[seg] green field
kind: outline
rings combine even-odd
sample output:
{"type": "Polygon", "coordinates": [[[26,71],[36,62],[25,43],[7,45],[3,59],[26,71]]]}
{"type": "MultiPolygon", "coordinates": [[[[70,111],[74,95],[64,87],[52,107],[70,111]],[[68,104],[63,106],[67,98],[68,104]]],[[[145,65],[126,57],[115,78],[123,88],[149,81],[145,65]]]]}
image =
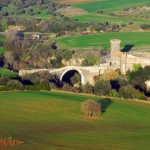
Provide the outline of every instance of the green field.
{"type": "Polygon", "coordinates": [[[3,55],[5,53],[5,49],[2,47],[0,47],[0,55],[3,55]]]}
{"type": "MultiPolygon", "coordinates": [[[[5,53],[5,49],[2,47],[0,47],[0,55],[3,55],[5,53]]],[[[5,38],[0,36],[0,42],[4,42],[5,40],[5,38]]]]}
{"type": "Polygon", "coordinates": [[[80,106],[81,102],[86,100],[91,96],[83,96],[75,94],[68,94],[45,92],[14,92],[10,93],[0,93],[0,137],[9,137],[11,136],[15,139],[24,140],[25,144],[9,149],[12,150],[92,150],[149,150],[150,144],[150,131],[149,133],[150,125],[150,105],[142,102],[129,101],[125,100],[112,100],[104,98],[92,97],[94,99],[104,103],[105,102],[106,109],[105,113],[101,115],[99,120],[89,120],[85,119],[83,115],[80,111],[80,106]]]}
{"type": "MultiPolygon", "coordinates": [[[[81,22],[104,22],[108,21],[110,23],[114,23],[119,24],[124,23],[128,26],[127,27],[124,31],[138,31],[140,27],[140,25],[144,23],[149,24],[150,24],[150,18],[144,19],[142,17],[138,19],[138,17],[134,17],[126,16],[122,17],[116,16],[110,16],[110,14],[114,13],[118,14],[119,11],[123,11],[125,9],[123,8],[128,8],[144,6],[150,5],[150,1],[148,0],[129,0],[131,1],[125,0],[100,0],[96,2],[87,2],[80,4],[72,5],[75,7],[83,9],[87,11],[89,13],[86,15],[75,16],[74,18],[81,22]],[[96,12],[99,10],[103,10],[103,14],[99,14],[99,16],[96,12]],[[132,29],[129,25],[128,27],[129,22],[134,22],[133,27],[132,29]]],[[[140,13],[137,15],[140,16],[140,13]]],[[[146,12],[149,13],[149,11],[146,12]]]]}
{"type": "Polygon", "coordinates": [[[11,77],[12,78],[17,76],[17,73],[6,69],[1,69],[0,67],[0,77],[3,76],[11,77]]]}
{"type": "Polygon", "coordinates": [[[61,47],[73,49],[79,49],[96,48],[104,48],[109,49],[110,47],[110,39],[115,39],[117,38],[122,40],[122,45],[121,43],[122,48],[126,45],[134,45],[133,49],[142,48],[142,49],[145,47],[150,47],[150,32],[138,32],[140,33],[134,32],[127,33],[123,32],[115,32],[111,33],[104,33],[92,35],[80,36],[70,37],[66,37],[58,39],[57,40],[58,45],[61,47]]]}
{"type": "MultiPolygon", "coordinates": [[[[51,17],[51,15],[47,15],[46,13],[47,9],[45,9],[41,11],[41,10],[37,8],[32,6],[33,7],[28,7],[31,9],[33,9],[34,13],[40,12],[40,14],[38,14],[30,15],[26,13],[17,15],[18,14],[12,14],[11,17],[17,17],[15,16],[24,17],[27,18],[25,17],[35,18],[44,19],[42,20],[48,19],[48,21],[51,17]]],[[[16,10],[16,7],[11,5],[7,6],[9,7],[5,7],[1,10],[4,12],[8,12],[16,10]]]]}
{"type": "Polygon", "coordinates": [[[108,19],[109,23],[115,23],[120,24],[125,22],[127,24],[131,21],[135,23],[133,24],[141,24],[145,23],[150,24],[150,20],[138,19],[134,18],[130,19],[132,18],[120,17],[111,16],[103,15],[90,14],[86,15],[76,16],[73,18],[76,19],[81,22],[90,22],[88,23],[93,22],[106,22],[108,19]]]}
{"type": "Polygon", "coordinates": [[[148,0],[129,0],[131,1],[125,0],[101,0],[97,2],[84,3],[82,4],[73,5],[76,7],[78,7],[88,11],[89,12],[94,12],[98,10],[104,10],[105,13],[121,10],[124,8],[129,8],[137,6],[142,6],[149,5],[150,3],[150,1],[148,0]]]}

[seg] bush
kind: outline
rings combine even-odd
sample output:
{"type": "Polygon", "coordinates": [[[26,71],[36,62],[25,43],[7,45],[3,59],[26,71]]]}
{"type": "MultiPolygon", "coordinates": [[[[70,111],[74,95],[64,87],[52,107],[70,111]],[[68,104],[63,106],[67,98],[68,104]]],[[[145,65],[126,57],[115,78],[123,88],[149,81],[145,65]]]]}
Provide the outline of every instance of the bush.
{"type": "Polygon", "coordinates": [[[99,14],[103,14],[103,10],[97,10],[97,12],[95,13],[99,14]]]}
{"type": "Polygon", "coordinates": [[[119,25],[117,24],[112,24],[112,28],[111,26],[112,30],[113,31],[118,31],[119,29],[119,25]]]}
{"type": "Polygon", "coordinates": [[[141,24],[140,28],[144,30],[146,30],[150,28],[150,25],[146,24],[141,24]]]}
{"type": "Polygon", "coordinates": [[[58,88],[56,84],[52,82],[50,82],[49,85],[52,90],[53,90],[58,88]]]}
{"type": "Polygon", "coordinates": [[[14,89],[16,88],[12,87],[6,85],[2,87],[0,87],[0,91],[9,91],[16,90],[14,89]]]}
{"type": "Polygon", "coordinates": [[[94,88],[94,94],[99,95],[108,95],[109,94],[111,90],[111,86],[110,81],[106,80],[99,80],[95,83],[94,88]]]}
{"type": "Polygon", "coordinates": [[[99,61],[99,56],[90,56],[88,57],[83,60],[81,65],[84,66],[91,66],[96,65],[99,61]]]}
{"type": "Polygon", "coordinates": [[[79,87],[74,87],[73,90],[73,92],[77,93],[81,93],[82,91],[83,90],[79,87]]]}
{"type": "Polygon", "coordinates": [[[146,99],[146,96],[138,90],[136,89],[131,85],[127,85],[125,86],[120,88],[119,92],[119,96],[124,98],[139,99],[146,99]]]}
{"type": "Polygon", "coordinates": [[[62,90],[67,91],[73,92],[73,87],[67,83],[63,83],[63,85],[62,90]]]}
{"type": "Polygon", "coordinates": [[[82,86],[82,92],[84,93],[93,94],[94,92],[94,88],[91,84],[87,83],[86,84],[82,86]]]}
{"type": "Polygon", "coordinates": [[[20,81],[16,80],[9,80],[7,83],[7,87],[11,87],[15,90],[23,90],[24,88],[24,86],[20,81]]]}
{"type": "Polygon", "coordinates": [[[25,90],[30,91],[40,91],[40,87],[37,85],[25,85],[25,90]]]}
{"type": "Polygon", "coordinates": [[[7,82],[11,79],[9,77],[3,76],[5,77],[0,77],[0,86],[3,86],[7,84],[7,82]]]}
{"type": "Polygon", "coordinates": [[[101,113],[101,104],[93,100],[90,99],[82,103],[81,104],[81,110],[86,116],[91,117],[97,115],[101,113]]]}
{"type": "Polygon", "coordinates": [[[41,79],[39,86],[41,91],[42,90],[50,90],[50,88],[49,81],[45,79],[44,79],[42,81],[41,79]]]}
{"type": "Polygon", "coordinates": [[[125,27],[127,25],[125,23],[121,23],[121,27],[125,27]]]}
{"type": "Polygon", "coordinates": [[[133,23],[134,22],[129,22],[129,25],[132,25],[133,23]]]}
{"type": "Polygon", "coordinates": [[[110,97],[118,97],[118,95],[119,95],[117,91],[112,89],[109,94],[110,97]]]}

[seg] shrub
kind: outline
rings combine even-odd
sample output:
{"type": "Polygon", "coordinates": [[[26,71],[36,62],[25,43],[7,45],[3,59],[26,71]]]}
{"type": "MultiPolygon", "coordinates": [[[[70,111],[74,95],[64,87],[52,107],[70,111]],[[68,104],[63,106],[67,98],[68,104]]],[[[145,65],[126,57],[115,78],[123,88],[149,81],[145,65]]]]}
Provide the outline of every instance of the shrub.
{"type": "Polygon", "coordinates": [[[52,82],[50,82],[49,85],[52,90],[55,89],[57,89],[58,88],[56,84],[52,82]]]}
{"type": "Polygon", "coordinates": [[[63,85],[62,90],[67,91],[73,92],[73,87],[67,83],[63,83],[63,85]]]}
{"type": "Polygon", "coordinates": [[[99,80],[95,83],[94,88],[94,94],[99,95],[108,95],[111,90],[111,86],[110,81],[106,80],[99,80]]]}
{"type": "Polygon", "coordinates": [[[117,91],[112,89],[109,94],[110,97],[118,97],[118,92],[117,91]]]}
{"type": "Polygon", "coordinates": [[[23,90],[24,88],[24,86],[20,81],[16,80],[10,80],[7,82],[7,86],[10,87],[11,87],[16,90],[23,90]]]}
{"type": "Polygon", "coordinates": [[[101,104],[93,100],[90,99],[82,103],[81,104],[81,110],[86,116],[91,117],[97,115],[101,113],[101,104]]]}
{"type": "Polygon", "coordinates": [[[144,30],[146,30],[150,28],[150,25],[146,24],[141,24],[140,28],[144,30]]]}
{"type": "Polygon", "coordinates": [[[74,87],[73,90],[75,93],[81,93],[82,91],[83,90],[79,87],[74,87]]]}
{"type": "Polygon", "coordinates": [[[6,85],[1,87],[0,86],[0,91],[9,91],[16,90],[14,89],[16,88],[12,87],[6,85]]]}
{"type": "Polygon", "coordinates": [[[125,23],[121,23],[121,27],[125,27],[127,25],[125,23]]]}
{"type": "Polygon", "coordinates": [[[97,14],[103,14],[103,10],[97,10],[97,14]]]}
{"type": "Polygon", "coordinates": [[[134,22],[129,22],[129,25],[132,25],[133,23],[134,22]]]}
{"type": "Polygon", "coordinates": [[[45,79],[43,79],[40,81],[40,85],[39,83],[40,90],[50,90],[50,88],[49,81],[45,79]]]}
{"type": "Polygon", "coordinates": [[[94,92],[94,88],[91,84],[87,83],[86,84],[82,86],[82,92],[84,93],[93,94],[94,92]]]}
{"type": "Polygon", "coordinates": [[[91,66],[96,65],[99,61],[99,56],[90,56],[88,57],[87,57],[83,60],[81,65],[84,66],[91,66]]]}
{"type": "Polygon", "coordinates": [[[81,82],[81,75],[79,73],[75,73],[70,79],[72,85],[79,84],[80,86],[81,82]]]}
{"type": "Polygon", "coordinates": [[[119,25],[117,24],[112,24],[112,28],[111,26],[112,30],[113,31],[118,31],[119,29],[119,25]]]}
{"type": "Polygon", "coordinates": [[[120,88],[119,92],[119,96],[124,98],[139,99],[146,99],[146,96],[138,90],[136,89],[131,85],[127,85],[125,86],[120,88]]]}
{"type": "Polygon", "coordinates": [[[25,85],[25,90],[30,91],[39,91],[40,89],[41,88],[37,85],[25,85]]]}
{"type": "Polygon", "coordinates": [[[9,77],[3,76],[5,77],[0,77],[0,85],[3,86],[7,84],[7,82],[11,79],[9,77]]]}

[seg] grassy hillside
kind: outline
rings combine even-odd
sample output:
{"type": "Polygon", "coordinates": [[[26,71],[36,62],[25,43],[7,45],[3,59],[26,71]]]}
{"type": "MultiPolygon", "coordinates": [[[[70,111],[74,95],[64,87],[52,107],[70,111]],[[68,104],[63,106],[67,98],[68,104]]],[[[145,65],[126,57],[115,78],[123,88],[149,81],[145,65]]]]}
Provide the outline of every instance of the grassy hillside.
{"type": "Polygon", "coordinates": [[[73,17],[76,19],[78,19],[78,21],[83,22],[106,22],[104,21],[109,20],[110,23],[116,23],[120,24],[124,22],[128,24],[132,19],[132,22],[140,24],[139,23],[143,24],[141,23],[146,23],[150,24],[150,20],[140,19],[133,18],[131,19],[132,18],[120,17],[110,16],[104,15],[88,14],[89,15],[84,15],[73,17]]]}
{"type": "Polygon", "coordinates": [[[6,69],[0,69],[0,77],[3,76],[7,76],[13,78],[13,77],[17,77],[17,73],[6,69]]]}
{"type": "MultiPolygon", "coordinates": [[[[51,18],[51,15],[47,15],[46,13],[47,9],[45,9],[41,10],[35,7],[31,6],[32,7],[28,7],[33,10],[35,14],[34,15],[30,15],[27,13],[16,15],[17,14],[12,14],[11,17],[17,17],[15,16],[24,17],[26,18],[27,17],[33,18],[37,18],[41,19],[48,20],[51,18]],[[40,14],[36,13],[39,12],[40,12],[40,14]]],[[[8,7],[4,7],[2,10],[2,12],[6,12],[15,11],[16,10],[17,11],[15,6],[9,5],[8,7]]]]}
{"type": "Polygon", "coordinates": [[[0,55],[4,54],[5,53],[5,49],[2,47],[0,47],[0,55]]]}
{"type": "MultiPolygon", "coordinates": [[[[4,48],[0,46],[0,55],[1,55],[5,53],[5,49],[4,48]]],[[[0,37],[0,43],[5,41],[6,40],[2,37],[0,37]]]]}
{"type": "Polygon", "coordinates": [[[80,4],[76,4],[72,6],[77,7],[85,10],[89,13],[86,15],[75,16],[74,18],[81,22],[102,22],[107,21],[110,23],[115,23],[121,25],[119,24],[124,23],[127,25],[127,29],[124,29],[124,31],[138,31],[140,27],[140,25],[144,23],[149,24],[150,24],[150,18],[145,16],[149,16],[149,11],[141,12],[142,11],[137,9],[135,12],[129,12],[131,11],[126,12],[124,11],[124,14],[126,15],[120,16],[119,17],[119,13],[123,11],[126,8],[130,8],[150,5],[150,1],[148,0],[129,0],[131,1],[125,0],[98,0],[100,1],[92,2],[87,2],[80,4]],[[128,26],[129,21],[134,23],[133,28],[130,29],[130,26],[128,26]],[[104,12],[101,14],[97,14],[96,12],[100,10],[104,12]],[[118,14],[116,15],[109,15],[111,14],[118,14]],[[142,14],[143,13],[145,14],[142,14]]]}
{"type": "Polygon", "coordinates": [[[11,150],[18,150],[22,149],[27,150],[50,150],[89,150],[93,149],[100,150],[112,150],[116,149],[121,150],[148,150],[150,146],[149,139],[150,141],[150,132],[148,132],[150,127],[150,105],[145,103],[132,101],[118,100],[103,99],[92,97],[93,99],[98,100],[105,103],[106,112],[101,115],[99,120],[89,120],[85,119],[83,115],[80,111],[80,106],[81,102],[87,100],[90,96],[84,96],[78,95],[57,93],[39,92],[15,92],[11,93],[0,93],[0,133],[1,137],[7,137],[11,136],[15,139],[23,140],[25,144],[12,148],[11,150]]]}
{"type": "Polygon", "coordinates": [[[104,10],[106,12],[111,12],[119,10],[123,10],[121,9],[125,8],[138,6],[142,6],[150,4],[150,1],[148,0],[129,0],[131,1],[125,0],[101,0],[97,2],[92,2],[80,4],[75,5],[73,6],[77,7],[87,10],[89,12],[94,12],[98,10],[104,10]]]}
{"type": "Polygon", "coordinates": [[[100,1],[98,0],[56,0],[56,1],[67,4],[73,4],[71,5],[76,4],[81,4],[89,2],[100,1]]]}
{"type": "Polygon", "coordinates": [[[58,39],[57,41],[59,45],[66,48],[70,48],[81,49],[93,47],[105,48],[109,49],[110,45],[110,39],[114,39],[118,38],[122,40],[122,48],[126,45],[134,45],[134,49],[142,47],[150,46],[150,40],[149,42],[150,34],[148,32],[140,33],[132,32],[134,33],[113,32],[115,33],[104,33],[92,35],[85,36],[67,37],[58,39]]]}

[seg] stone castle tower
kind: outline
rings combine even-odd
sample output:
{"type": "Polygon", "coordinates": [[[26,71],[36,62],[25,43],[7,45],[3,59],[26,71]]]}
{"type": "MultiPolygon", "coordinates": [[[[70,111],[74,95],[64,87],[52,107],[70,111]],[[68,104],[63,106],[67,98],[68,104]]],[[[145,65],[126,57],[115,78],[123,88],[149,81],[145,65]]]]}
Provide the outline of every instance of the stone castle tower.
{"type": "Polygon", "coordinates": [[[110,64],[115,66],[115,65],[119,66],[120,70],[122,74],[125,74],[127,70],[126,71],[127,58],[127,54],[123,52],[119,51],[121,50],[120,43],[121,45],[121,40],[117,39],[113,39],[111,40],[110,41],[111,45],[110,60],[111,63],[110,64]]]}
{"type": "Polygon", "coordinates": [[[120,46],[121,40],[117,39],[112,39],[111,41],[110,39],[111,45],[111,56],[113,53],[120,52],[120,46]]]}

